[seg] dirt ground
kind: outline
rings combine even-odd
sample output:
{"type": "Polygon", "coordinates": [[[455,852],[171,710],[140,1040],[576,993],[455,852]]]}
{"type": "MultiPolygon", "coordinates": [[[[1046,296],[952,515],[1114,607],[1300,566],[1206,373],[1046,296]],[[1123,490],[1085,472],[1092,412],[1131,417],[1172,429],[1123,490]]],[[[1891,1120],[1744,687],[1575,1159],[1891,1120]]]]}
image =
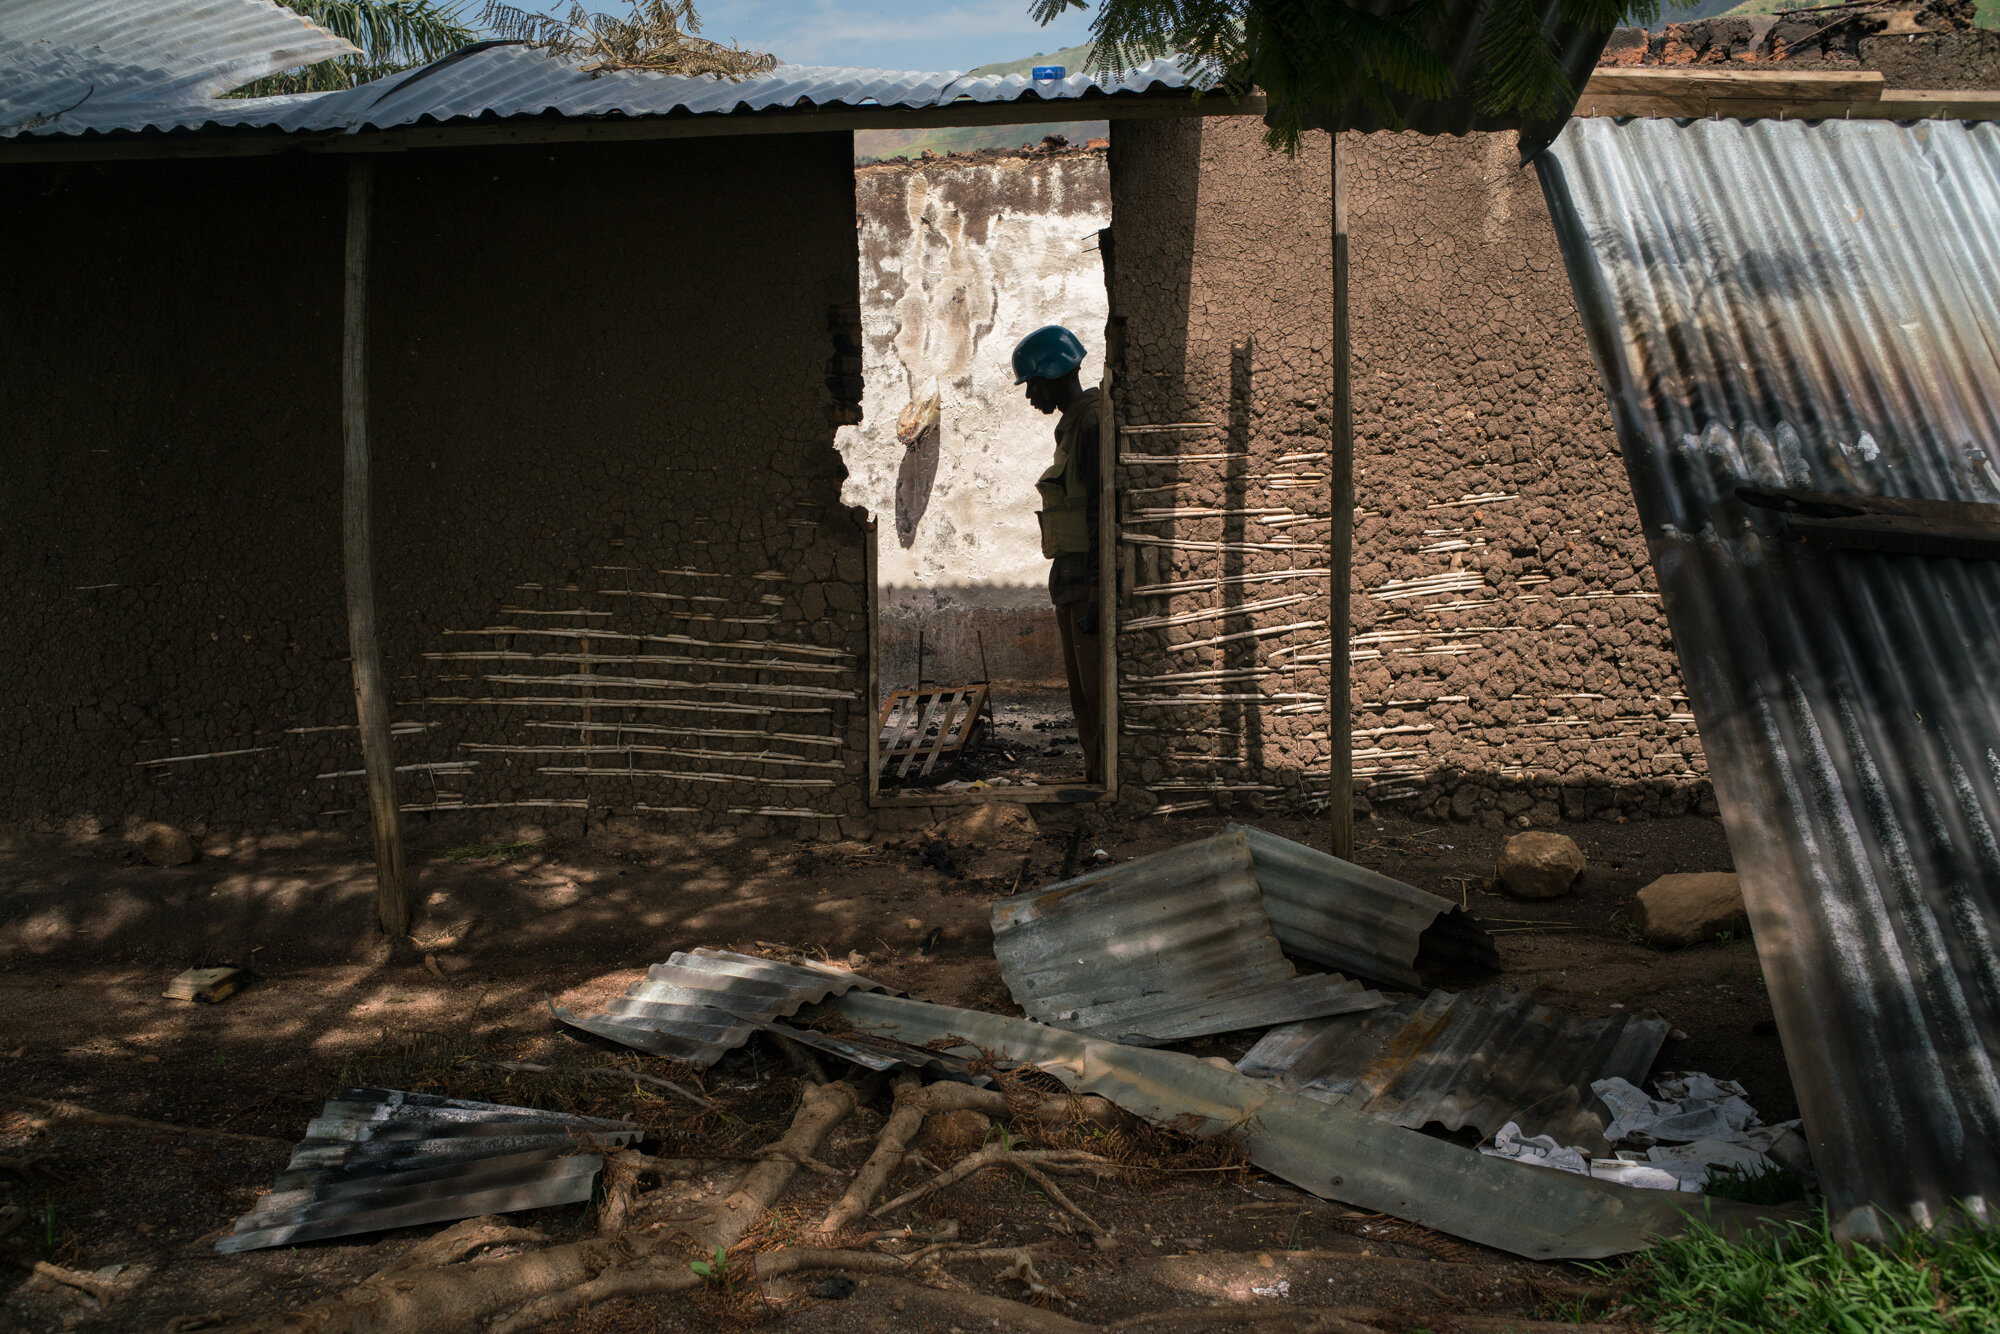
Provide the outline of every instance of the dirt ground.
{"type": "MultiPolygon", "coordinates": [[[[0,1256],[0,1329],[162,1329],[177,1316],[254,1314],[309,1302],[371,1273],[436,1227],[223,1257],[211,1245],[266,1190],[314,1113],[337,1086],[419,1071],[430,1091],[530,1102],[566,1088],[468,1066],[467,1057],[666,1070],[663,1062],[582,1042],[553,1027],[548,1000],[582,1009],[614,996],[670,951],[704,945],[761,953],[777,945],[845,961],[920,998],[1018,1015],[993,962],[987,908],[997,896],[1057,879],[1080,809],[1047,807],[1036,834],[1012,848],[938,847],[919,835],[881,834],[868,843],[669,837],[612,825],[583,840],[458,861],[444,833],[415,831],[426,914],[416,933],[427,959],[395,958],[373,933],[367,848],[346,835],[210,839],[194,865],[154,869],[119,846],[16,838],[0,859],[0,1155],[48,1154],[23,1174],[0,1171],[0,1200],[30,1213],[0,1256]],[[230,962],[255,968],[257,983],[221,1006],[166,1001],[160,990],[182,968],[230,962]],[[51,1122],[7,1093],[265,1140],[51,1122]],[[109,1306],[25,1269],[38,1258],[88,1273],[119,1265],[109,1306]]],[[[1579,1267],[1532,1264],[1306,1194],[1265,1175],[1157,1145],[1116,1177],[1080,1185],[1077,1200],[1123,1240],[1108,1254],[1068,1231],[1046,1199],[993,1171],[915,1207],[910,1221],[925,1228],[955,1219],[965,1240],[1029,1246],[1058,1311],[1095,1322],[1176,1306],[1367,1306],[1399,1331],[1519,1328],[1580,1313],[1576,1291],[1604,1281],[1579,1267]]],[[[1496,930],[1507,981],[1579,1016],[1625,1007],[1658,1010],[1676,1026],[1658,1065],[1740,1079],[1768,1121],[1798,1114],[1754,954],[1746,941],[1662,953],[1635,941],[1632,895],[1658,874],[1731,868],[1720,824],[1705,818],[1563,826],[1590,859],[1580,887],[1563,899],[1527,904],[1492,892],[1491,865],[1504,831],[1458,825],[1431,828],[1388,815],[1361,823],[1359,861],[1468,905],[1496,930]]],[[[552,1323],[550,1329],[707,1329],[754,1322],[795,1329],[962,1330],[967,1318],[880,1278],[843,1293],[822,1281],[611,1304],[552,1323]]],[[[793,1073],[756,1045],[701,1074],[704,1090],[736,1111],[738,1160],[781,1130],[796,1096],[793,1073]]],[[[1219,830],[1220,818],[1157,818],[1088,825],[1082,849],[1122,860],[1219,830]]],[[[869,1154],[881,1114],[862,1111],[823,1145],[823,1161],[850,1172],[869,1154]]],[[[615,1083],[577,1108],[652,1122],[680,1112],[615,1083]]],[[[965,1259],[951,1271],[969,1290],[1022,1299],[1028,1291],[1000,1262],[965,1259]]],[[[817,1217],[842,1183],[802,1172],[780,1214],[817,1217]]],[[[517,1217],[557,1238],[580,1234],[589,1211],[577,1205],[517,1217]]],[[[675,1187],[698,1201],[730,1187],[728,1154],[675,1187]]],[[[1264,818],[1262,828],[1324,847],[1324,830],[1303,820],[1264,818]]],[[[1214,1039],[1201,1054],[1239,1055],[1255,1034],[1214,1039]]]]}

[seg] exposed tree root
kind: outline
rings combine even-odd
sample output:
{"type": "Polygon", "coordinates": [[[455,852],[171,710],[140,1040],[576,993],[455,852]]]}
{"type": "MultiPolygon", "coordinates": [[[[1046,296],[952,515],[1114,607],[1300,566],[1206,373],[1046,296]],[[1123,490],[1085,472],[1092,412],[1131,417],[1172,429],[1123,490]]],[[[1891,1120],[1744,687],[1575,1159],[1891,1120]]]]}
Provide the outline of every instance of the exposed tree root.
{"type": "Polygon", "coordinates": [[[529,1062],[479,1061],[486,1067],[516,1072],[537,1073],[556,1073],[630,1081],[667,1090],[708,1110],[720,1110],[717,1104],[680,1084],[645,1072],[609,1067],[563,1067],[529,1062]]]}
{"type": "Polygon", "coordinates": [[[42,1099],[14,1093],[0,1093],[0,1099],[45,1113],[30,1123],[37,1128],[58,1124],[79,1124],[229,1139],[292,1148],[291,1142],[273,1137],[190,1125],[180,1125],[97,1111],[69,1103],[42,1099]]]}
{"type": "Polygon", "coordinates": [[[777,1199],[796,1172],[799,1158],[810,1158],[828,1132],[855,1109],[859,1102],[854,1087],[843,1080],[806,1088],[792,1126],[772,1148],[778,1152],[746,1171],[737,1189],[715,1209],[706,1223],[694,1232],[695,1250],[706,1254],[719,1245],[725,1248],[735,1244],[777,1199]]]}
{"type": "Polygon", "coordinates": [[[1010,1299],[969,1292],[947,1291],[898,1277],[887,1276],[870,1279],[871,1283],[913,1305],[967,1318],[967,1324],[994,1322],[1007,1329],[1025,1331],[1029,1334],[1097,1334],[1099,1327],[1050,1311],[1010,1299]]]}
{"type": "Polygon", "coordinates": [[[101,1305],[108,1306],[122,1290],[117,1286],[99,1279],[92,1275],[55,1265],[45,1261],[38,1261],[31,1267],[34,1273],[50,1279],[55,1282],[81,1291],[96,1299],[101,1305]]]}
{"type": "MultiPolygon", "coordinates": [[[[1000,1145],[991,1145],[969,1156],[924,1184],[873,1210],[873,1217],[884,1217],[989,1167],[1006,1167],[1021,1170],[1041,1181],[1047,1180],[1032,1170],[1054,1167],[1088,1170],[1092,1168],[1106,1172],[1115,1170],[1115,1165],[1101,1156],[1074,1150],[1016,1150],[1000,1145]]],[[[1084,1222],[1096,1232],[1096,1225],[1085,1218],[1084,1222]]]]}

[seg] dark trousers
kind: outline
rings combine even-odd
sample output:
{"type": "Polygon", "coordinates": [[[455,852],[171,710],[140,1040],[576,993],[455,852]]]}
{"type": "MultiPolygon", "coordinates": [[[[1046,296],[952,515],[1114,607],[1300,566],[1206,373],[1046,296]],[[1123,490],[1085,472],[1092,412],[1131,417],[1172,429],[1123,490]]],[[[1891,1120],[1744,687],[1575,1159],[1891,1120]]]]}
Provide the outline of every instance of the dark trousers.
{"type": "Polygon", "coordinates": [[[1102,716],[1100,706],[1102,683],[1102,644],[1095,625],[1101,624],[1101,618],[1094,618],[1092,631],[1080,630],[1076,623],[1077,617],[1096,610],[1095,598],[1055,605],[1054,609],[1060,634],[1072,708],[1085,761],[1086,782],[1099,785],[1104,781],[1102,716]]]}

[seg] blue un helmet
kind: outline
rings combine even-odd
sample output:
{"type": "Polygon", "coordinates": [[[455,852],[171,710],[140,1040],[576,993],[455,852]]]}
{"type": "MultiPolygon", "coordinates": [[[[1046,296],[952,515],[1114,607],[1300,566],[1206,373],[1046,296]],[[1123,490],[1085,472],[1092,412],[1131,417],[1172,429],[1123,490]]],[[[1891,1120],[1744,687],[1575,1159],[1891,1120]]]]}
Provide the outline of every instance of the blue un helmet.
{"type": "Polygon", "coordinates": [[[1078,369],[1086,354],[1083,345],[1071,331],[1061,325],[1048,325],[1031,332],[1018,343],[1012,355],[1012,363],[1018,385],[1032,378],[1060,379],[1078,369]]]}

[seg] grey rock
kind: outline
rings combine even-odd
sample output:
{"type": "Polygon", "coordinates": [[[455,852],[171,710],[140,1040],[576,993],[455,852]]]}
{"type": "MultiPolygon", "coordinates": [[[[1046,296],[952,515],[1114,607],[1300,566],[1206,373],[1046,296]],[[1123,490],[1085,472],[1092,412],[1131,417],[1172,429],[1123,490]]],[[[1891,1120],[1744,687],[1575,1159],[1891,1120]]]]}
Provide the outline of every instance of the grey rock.
{"type": "Polygon", "coordinates": [[[167,823],[155,821],[144,824],[135,833],[141,854],[147,862],[155,866],[166,867],[185,865],[196,860],[196,847],[191,837],[180,829],[167,823]]]}
{"type": "Polygon", "coordinates": [[[1747,930],[1747,916],[1737,876],[1733,873],[1668,874],[1655,880],[1640,891],[1637,901],[1641,929],[1648,943],[1664,947],[1681,947],[1712,939],[1725,930],[1747,930]]]}

